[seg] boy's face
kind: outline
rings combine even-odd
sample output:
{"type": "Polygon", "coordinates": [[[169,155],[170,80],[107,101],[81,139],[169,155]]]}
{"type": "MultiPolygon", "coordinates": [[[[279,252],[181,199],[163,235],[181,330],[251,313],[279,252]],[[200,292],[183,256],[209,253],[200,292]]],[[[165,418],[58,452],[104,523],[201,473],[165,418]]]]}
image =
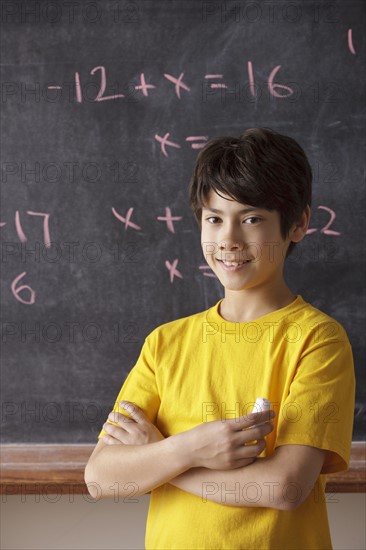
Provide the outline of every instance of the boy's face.
{"type": "Polygon", "coordinates": [[[221,193],[222,196],[211,190],[202,211],[201,245],[205,259],[226,290],[272,289],[283,280],[282,272],[287,249],[291,238],[284,240],[280,232],[280,216],[278,212],[242,204],[221,193]]]}

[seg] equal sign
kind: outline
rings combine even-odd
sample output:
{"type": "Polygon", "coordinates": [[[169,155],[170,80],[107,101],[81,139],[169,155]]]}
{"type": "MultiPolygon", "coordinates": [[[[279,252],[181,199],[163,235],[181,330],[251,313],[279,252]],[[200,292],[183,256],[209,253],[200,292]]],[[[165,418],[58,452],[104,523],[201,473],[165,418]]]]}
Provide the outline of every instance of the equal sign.
{"type": "MultiPolygon", "coordinates": [[[[223,75],[221,74],[207,74],[209,75],[205,75],[205,79],[218,79],[223,78],[223,75]]],[[[211,83],[210,87],[213,88],[226,88],[228,87],[224,84],[220,83],[211,83]]]]}
{"type": "MultiPolygon", "coordinates": [[[[190,142],[195,141],[202,141],[206,142],[208,140],[208,136],[190,136],[186,138],[186,141],[190,142]]],[[[200,149],[204,147],[205,145],[205,143],[192,143],[191,145],[192,149],[200,149]]]]}
{"type": "MultiPolygon", "coordinates": [[[[203,275],[209,277],[213,277],[217,278],[215,274],[213,272],[209,273],[203,272],[203,275]]],[[[200,266],[199,267],[200,270],[205,270],[210,269],[210,270],[212,269],[208,266],[204,265],[200,266]]]]}

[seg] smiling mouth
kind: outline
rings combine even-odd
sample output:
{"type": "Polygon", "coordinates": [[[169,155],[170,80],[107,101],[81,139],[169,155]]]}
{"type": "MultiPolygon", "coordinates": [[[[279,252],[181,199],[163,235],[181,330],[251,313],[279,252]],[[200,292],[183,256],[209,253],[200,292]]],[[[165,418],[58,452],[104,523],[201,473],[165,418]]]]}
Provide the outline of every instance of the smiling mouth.
{"type": "Polygon", "coordinates": [[[237,267],[246,263],[250,263],[252,261],[250,260],[244,260],[239,262],[235,261],[231,261],[219,260],[217,260],[225,265],[225,266],[230,267],[237,267]]]}

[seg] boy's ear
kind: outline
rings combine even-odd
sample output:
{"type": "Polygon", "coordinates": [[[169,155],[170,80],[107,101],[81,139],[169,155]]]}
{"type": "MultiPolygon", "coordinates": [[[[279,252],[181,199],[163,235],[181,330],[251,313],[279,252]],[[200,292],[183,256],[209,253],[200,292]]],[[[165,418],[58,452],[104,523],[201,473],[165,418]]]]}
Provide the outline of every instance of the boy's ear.
{"type": "Polygon", "coordinates": [[[307,205],[300,218],[292,227],[290,231],[290,238],[292,242],[298,242],[302,240],[305,236],[309,225],[311,212],[309,205],[307,205]]]}

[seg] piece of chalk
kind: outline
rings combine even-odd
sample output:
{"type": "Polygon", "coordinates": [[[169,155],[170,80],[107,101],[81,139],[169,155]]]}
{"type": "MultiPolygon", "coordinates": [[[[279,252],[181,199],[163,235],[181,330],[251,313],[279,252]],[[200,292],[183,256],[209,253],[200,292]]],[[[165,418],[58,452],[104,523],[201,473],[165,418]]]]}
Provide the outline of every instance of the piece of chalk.
{"type": "MultiPolygon", "coordinates": [[[[271,403],[268,399],[264,398],[257,398],[254,407],[252,411],[252,413],[257,413],[264,412],[271,409],[271,403]]],[[[248,427],[250,428],[247,429],[251,429],[255,427],[261,426],[266,423],[264,422],[248,427]]]]}
{"type": "Polygon", "coordinates": [[[268,399],[260,397],[258,398],[257,398],[252,412],[263,412],[271,409],[271,403],[268,399]]]}

